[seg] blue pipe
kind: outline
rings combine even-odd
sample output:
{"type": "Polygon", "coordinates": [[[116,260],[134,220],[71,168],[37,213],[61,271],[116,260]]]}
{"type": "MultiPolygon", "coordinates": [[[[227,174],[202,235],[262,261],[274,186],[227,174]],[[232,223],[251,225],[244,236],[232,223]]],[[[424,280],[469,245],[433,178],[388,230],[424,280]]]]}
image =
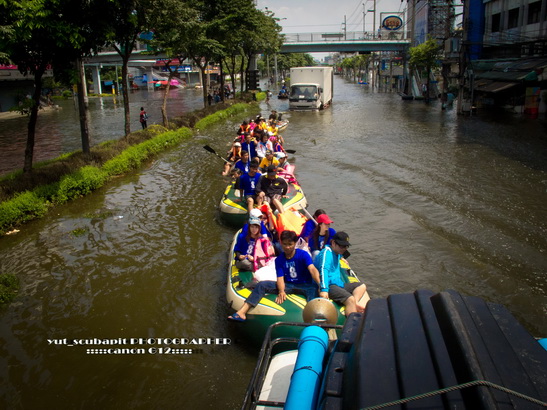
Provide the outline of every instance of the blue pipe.
{"type": "Polygon", "coordinates": [[[302,332],[298,347],[298,354],[290,385],[284,409],[289,410],[310,410],[316,407],[318,395],[321,384],[323,369],[323,360],[328,347],[328,336],[326,331],[317,326],[311,326],[305,328],[302,332]]]}

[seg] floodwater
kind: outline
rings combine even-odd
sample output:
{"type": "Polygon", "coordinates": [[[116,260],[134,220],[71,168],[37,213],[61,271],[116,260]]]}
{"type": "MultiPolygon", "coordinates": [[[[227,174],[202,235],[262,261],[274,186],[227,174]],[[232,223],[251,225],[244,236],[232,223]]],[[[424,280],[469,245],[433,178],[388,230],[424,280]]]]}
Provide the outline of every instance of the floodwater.
{"type": "MultiPolygon", "coordinates": [[[[257,358],[257,347],[246,343],[239,330],[242,325],[228,322],[225,295],[228,247],[235,231],[218,223],[217,206],[227,181],[220,176],[222,162],[202,148],[207,143],[222,153],[242,117],[220,125],[161,155],[138,172],[121,177],[89,196],[54,209],[46,218],[23,226],[20,233],[0,239],[0,271],[18,274],[22,288],[16,300],[0,311],[0,406],[4,408],[87,408],[238,409],[257,358]],[[156,345],[129,343],[123,347],[146,350],[105,355],[100,346],[67,346],[63,340],[96,339],[156,339],[156,345]],[[227,338],[232,343],[195,345],[191,354],[158,349],[158,338],[227,338]]],[[[291,122],[284,134],[287,147],[298,152],[291,158],[312,210],[326,208],[335,229],[348,232],[352,244],[350,262],[357,275],[367,284],[372,298],[424,288],[436,291],[452,289],[505,305],[533,335],[547,337],[547,156],[544,121],[509,117],[458,117],[452,109],[442,113],[437,105],[402,101],[396,94],[372,92],[367,88],[335,78],[335,102],[331,108],[319,113],[296,112],[285,115],[291,122]]],[[[274,99],[269,106],[262,102],[262,114],[267,114],[270,108],[287,109],[287,102],[274,99]]]]}
{"type": "MultiPolygon", "coordinates": [[[[34,163],[54,158],[64,153],[81,150],[79,115],[76,99],[54,100],[56,107],[52,109],[40,110],[37,123],[34,156],[34,163]]],[[[105,141],[118,139],[124,135],[124,117],[123,98],[116,96],[107,97],[89,97],[89,125],[91,144],[95,145],[105,141]]],[[[27,138],[28,117],[19,115],[6,118],[0,118],[0,175],[23,167],[25,146],[27,138]]],[[[153,91],[142,90],[130,93],[131,130],[136,131],[142,128],[139,119],[140,107],[144,107],[149,116],[148,125],[156,123],[162,124],[161,106],[163,101],[164,91],[160,90],[153,91]]],[[[203,107],[203,97],[201,89],[170,89],[167,108],[168,116],[175,117],[203,107]]]]}

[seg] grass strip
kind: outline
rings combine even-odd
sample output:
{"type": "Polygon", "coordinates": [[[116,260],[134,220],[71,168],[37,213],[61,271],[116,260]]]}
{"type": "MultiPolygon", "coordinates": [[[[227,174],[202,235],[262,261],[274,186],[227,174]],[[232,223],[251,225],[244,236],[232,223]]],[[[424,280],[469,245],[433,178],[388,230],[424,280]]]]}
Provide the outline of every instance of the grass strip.
{"type": "MultiPolygon", "coordinates": [[[[52,206],[62,204],[74,199],[87,195],[105,184],[112,178],[138,168],[146,161],[163,151],[178,144],[183,140],[194,135],[192,128],[184,127],[168,131],[164,128],[156,125],[144,131],[140,131],[118,141],[110,141],[103,143],[92,149],[91,158],[84,158],[80,152],[64,154],[56,159],[37,165],[37,168],[55,168],[45,180],[49,182],[37,180],[30,182],[35,188],[12,194],[10,198],[0,202],[0,235],[6,234],[12,229],[21,224],[45,215],[52,206]],[[82,164],[73,171],[67,171],[75,164],[82,164]],[[132,143],[144,138],[150,138],[132,145],[132,143]],[[117,150],[120,154],[114,155],[117,150]]],[[[198,130],[256,108],[256,104],[236,103],[223,110],[214,112],[195,123],[194,128],[198,130]]],[[[19,178],[24,178],[20,170],[1,178],[1,182],[18,185],[19,178]]]]}

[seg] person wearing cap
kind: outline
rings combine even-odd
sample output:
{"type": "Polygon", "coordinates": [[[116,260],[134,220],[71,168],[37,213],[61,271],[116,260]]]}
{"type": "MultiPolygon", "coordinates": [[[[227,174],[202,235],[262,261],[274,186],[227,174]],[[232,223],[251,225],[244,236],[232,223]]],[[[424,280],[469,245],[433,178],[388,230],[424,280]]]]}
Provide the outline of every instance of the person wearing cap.
{"type": "Polygon", "coordinates": [[[267,169],[267,174],[262,176],[259,181],[256,188],[256,196],[257,205],[260,206],[265,202],[275,207],[279,213],[284,213],[284,208],[281,202],[282,198],[288,193],[288,185],[285,179],[277,176],[276,165],[270,165],[267,169]]]}
{"type": "Polygon", "coordinates": [[[261,161],[259,165],[260,171],[265,172],[268,167],[272,165],[277,167],[279,165],[279,161],[278,159],[274,157],[274,154],[272,150],[266,150],[265,156],[261,161]]]}
{"type": "Polygon", "coordinates": [[[310,236],[313,232],[317,224],[317,219],[320,215],[325,214],[326,214],[326,211],[322,209],[317,209],[314,213],[312,218],[308,219],[305,223],[300,234],[300,238],[303,238],[307,243],[308,241],[310,236]]]}
{"type": "Polygon", "coordinates": [[[241,198],[244,198],[245,202],[246,202],[249,213],[253,210],[256,198],[256,191],[255,191],[262,174],[258,172],[259,170],[258,164],[254,161],[252,161],[249,166],[249,170],[247,173],[243,173],[239,178],[237,185],[241,193],[241,198]]]}
{"type": "Polygon", "coordinates": [[[334,229],[329,226],[333,222],[327,214],[323,214],[316,217],[317,225],[312,232],[308,240],[308,245],[313,258],[315,258],[320,251],[328,244],[330,240],[336,233],[334,229]]]}
{"type": "Polygon", "coordinates": [[[231,150],[228,153],[226,159],[227,162],[225,163],[224,168],[222,174],[224,176],[229,174],[235,162],[236,162],[241,158],[241,154],[242,150],[241,147],[241,143],[236,141],[237,142],[233,142],[231,150]]]}
{"type": "Polygon", "coordinates": [[[283,152],[276,152],[276,154],[275,155],[279,162],[279,163],[277,166],[278,171],[286,171],[289,164],[287,160],[286,154],[283,152]]]}
{"type": "MultiPolygon", "coordinates": [[[[270,239],[272,242],[273,236],[269,229],[266,225],[266,222],[268,222],[268,217],[263,214],[261,210],[257,208],[253,208],[249,213],[249,218],[258,218],[261,222],[261,233],[262,237],[270,239]]],[[[241,233],[246,236],[249,228],[249,224],[245,223],[242,228],[241,233]]]]}
{"type": "Polygon", "coordinates": [[[352,313],[357,312],[363,312],[366,306],[360,302],[367,289],[365,283],[359,282],[345,283],[341,276],[340,263],[342,256],[350,245],[349,238],[346,232],[340,231],[333,236],[329,244],[324,247],[315,259],[314,264],[320,274],[320,297],[329,298],[336,302],[345,306],[345,315],[348,316],[352,313]]]}
{"type": "Polygon", "coordinates": [[[242,308],[227,318],[233,321],[244,322],[248,311],[259,303],[266,293],[270,293],[277,294],[276,303],[281,304],[287,299],[287,293],[304,293],[307,301],[316,298],[318,294],[318,285],[320,282],[319,272],[312,262],[310,255],[304,250],[295,248],[298,238],[297,233],[287,230],[281,233],[280,238],[281,244],[283,251],[275,260],[275,265],[277,281],[262,281],[258,283],[244,303],[242,308]]]}
{"type": "Polygon", "coordinates": [[[242,232],[238,235],[234,249],[235,257],[235,266],[242,271],[253,271],[254,253],[254,249],[256,242],[261,236],[261,220],[255,216],[249,218],[248,225],[248,229],[246,233],[242,232]]]}

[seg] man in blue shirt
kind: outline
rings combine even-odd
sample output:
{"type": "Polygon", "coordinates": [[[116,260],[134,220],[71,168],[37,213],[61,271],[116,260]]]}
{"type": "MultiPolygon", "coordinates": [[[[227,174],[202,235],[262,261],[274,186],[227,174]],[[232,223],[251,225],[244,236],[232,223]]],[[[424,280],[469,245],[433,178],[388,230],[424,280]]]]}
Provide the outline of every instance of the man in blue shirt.
{"type": "Polygon", "coordinates": [[[235,166],[234,164],[235,169],[239,170],[240,174],[242,175],[249,172],[250,163],[250,159],[249,154],[246,150],[242,150],[241,153],[241,159],[235,162],[235,166]]]}
{"type": "Polygon", "coordinates": [[[252,161],[249,166],[249,170],[248,173],[244,173],[239,177],[238,186],[242,197],[245,201],[247,205],[247,208],[250,213],[254,206],[256,195],[255,190],[261,175],[258,171],[258,163],[252,161]]]}
{"type": "Polygon", "coordinates": [[[361,282],[345,283],[342,279],[340,269],[340,261],[342,256],[350,245],[348,235],[344,232],[340,231],[335,234],[330,241],[330,244],[326,245],[317,256],[314,263],[320,274],[320,297],[329,298],[338,303],[345,305],[345,315],[347,316],[354,312],[363,312],[366,305],[361,303],[361,298],[365,295],[367,289],[365,284],[361,282]]]}
{"type": "Polygon", "coordinates": [[[283,253],[276,258],[275,262],[277,281],[263,281],[258,284],[244,303],[243,307],[231,316],[227,317],[230,320],[241,322],[245,321],[247,312],[258,304],[262,298],[267,293],[272,293],[277,294],[276,303],[281,304],[285,301],[288,293],[305,293],[307,301],[317,297],[317,285],[319,282],[319,273],[313,264],[310,256],[307,252],[300,249],[296,249],[296,243],[298,239],[298,235],[292,231],[283,231],[280,236],[283,253]]]}
{"type": "Polygon", "coordinates": [[[252,138],[251,134],[247,131],[245,134],[245,141],[241,144],[242,148],[242,150],[246,150],[249,154],[251,160],[252,160],[258,157],[257,154],[256,148],[257,144],[256,140],[252,138]]]}

